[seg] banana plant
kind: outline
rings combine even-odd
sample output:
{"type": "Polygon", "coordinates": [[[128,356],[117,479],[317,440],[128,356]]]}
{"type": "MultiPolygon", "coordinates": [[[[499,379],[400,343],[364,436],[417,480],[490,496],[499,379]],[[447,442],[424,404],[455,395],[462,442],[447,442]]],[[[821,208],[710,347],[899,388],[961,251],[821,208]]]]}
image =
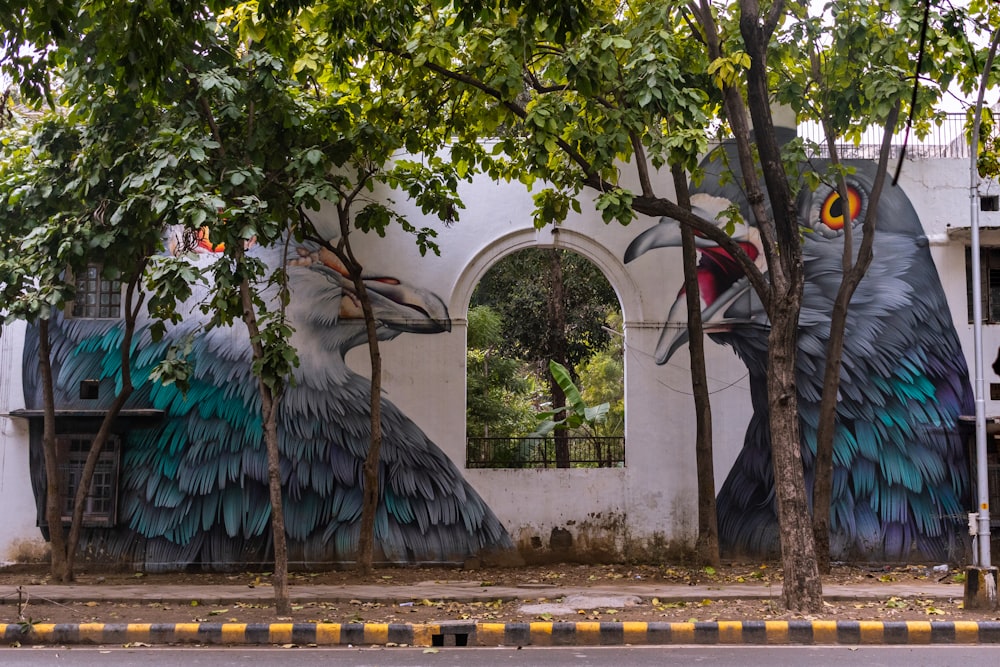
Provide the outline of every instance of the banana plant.
{"type": "Polygon", "coordinates": [[[536,429],[529,437],[544,437],[553,431],[559,429],[571,429],[578,428],[584,425],[591,426],[602,423],[606,420],[610,407],[610,403],[605,402],[595,406],[588,406],[584,400],[580,391],[573,382],[567,368],[555,361],[550,360],[549,365],[550,372],[566,396],[566,406],[555,410],[539,412],[536,417],[541,421],[536,429]]]}

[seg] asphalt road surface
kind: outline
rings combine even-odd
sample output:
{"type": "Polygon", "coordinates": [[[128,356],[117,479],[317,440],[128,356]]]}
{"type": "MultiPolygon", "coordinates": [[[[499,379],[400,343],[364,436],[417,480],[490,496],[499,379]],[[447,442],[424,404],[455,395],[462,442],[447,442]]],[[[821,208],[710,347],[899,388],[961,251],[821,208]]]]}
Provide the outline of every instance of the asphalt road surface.
{"type": "Polygon", "coordinates": [[[812,667],[855,665],[870,667],[994,667],[1000,664],[1000,646],[870,646],[858,647],[836,646],[729,646],[571,647],[485,648],[473,647],[432,649],[410,648],[159,647],[143,648],[104,647],[25,647],[0,650],[0,666],[23,667],[75,666],[88,667],[123,667],[141,664],[147,667],[231,667],[255,664],[279,664],[283,667],[398,667],[491,667],[497,665],[564,667],[616,666],[621,667],[650,667],[668,665],[771,667],[782,665],[808,665],[812,667]]]}

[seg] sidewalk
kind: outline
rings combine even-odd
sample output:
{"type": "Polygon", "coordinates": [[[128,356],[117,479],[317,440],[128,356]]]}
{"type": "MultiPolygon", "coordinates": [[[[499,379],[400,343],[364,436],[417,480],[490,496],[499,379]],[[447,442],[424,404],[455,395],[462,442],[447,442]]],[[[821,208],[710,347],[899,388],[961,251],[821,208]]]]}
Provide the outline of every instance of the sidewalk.
{"type": "MultiPolygon", "coordinates": [[[[348,645],[388,644],[417,646],[514,645],[701,644],[871,644],[1000,643],[1000,621],[838,621],[794,620],[788,621],[649,622],[547,622],[493,623],[470,621],[446,621],[438,623],[162,623],[0,624],[0,634],[7,643],[77,644],[158,644],[162,643],[348,645]]],[[[582,598],[600,599],[601,606],[631,597],[677,601],[741,599],[772,599],[780,593],[780,587],[757,584],[689,585],[635,582],[573,586],[538,584],[487,587],[470,581],[427,582],[413,584],[341,585],[292,585],[291,596],[295,603],[350,601],[393,603],[424,599],[464,602],[582,598]]],[[[245,585],[27,585],[22,588],[36,599],[65,603],[84,601],[162,603],[218,605],[272,601],[274,591],[268,586],[252,588],[245,585]]],[[[885,600],[893,596],[944,599],[960,597],[963,589],[953,584],[873,582],[869,585],[825,585],[824,598],[829,601],[885,600]]],[[[0,595],[6,604],[17,597],[17,586],[0,586],[0,595]]]]}
{"type": "MultiPolygon", "coordinates": [[[[452,600],[461,602],[552,598],[580,595],[596,597],[615,597],[634,596],[644,599],[687,600],[748,598],[765,599],[777,596],[781,589],[780,584],[769,586],[759,584],[691,585],[633,582],[579,586],[528,584],[517,586],[486,586],[470,581],[428,581],[411,584],[325,585],[291,585],[291,597],[297,601],[342,601],[356,599],[364,601],[401,602],[416,599],[452,600]]],[[[250,588],[246,585],[151,585],[138,583],[134,585],[25,585],[38,597],[59,602],[102,600],[112,602],[183,602],[198,600],[206,604],[230,604],[242,601],[269,601],[274,598],[271,586],[250,588]]],[[[824,585],[824,598],[828,600],[849,600],[882,599],[891,596],[917,596],[929,598],[952,598],[962,596],[962,587],[952,584],[927,582],[901,584],[876,582],[869,585],[824,585]]],[[[0,595],[7,599],[15,586],[0,586],[0,595]]]]}

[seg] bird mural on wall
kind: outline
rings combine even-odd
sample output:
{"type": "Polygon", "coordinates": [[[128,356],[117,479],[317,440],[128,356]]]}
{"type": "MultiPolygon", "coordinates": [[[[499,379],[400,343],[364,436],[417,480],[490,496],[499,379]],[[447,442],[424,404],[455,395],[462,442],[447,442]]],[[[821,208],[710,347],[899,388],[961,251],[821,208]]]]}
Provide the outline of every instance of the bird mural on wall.
{"type": "MultiPolygon", "coordinates": [[[[133,563],[150,570],[195,566],[226,570],[271,559],[270,504],[257,382],[251,373],[251,347],[243,325],[203,330],[204,317],[193,307],[189,317],[170,329],[162,341],[153,344],[145,327],[139,327],[133,374],[137,389],[128,406],[165,410],[162,424],[129,432],[123,443],[118,527],[88,529],[80,546],[114,562],[133,563]],[[173,344],[190,335],[194,370],[187,393],[149,379],[149,372],[173,344]]],[[[288,313],[300,364],[280,406],[279,425],[283,495],[290,563],[315,567],[354,560],[362,505],[362,468],[370,438],[369,380],[349,368],[344,357],[353,348],[367,343],[364,323],[352,282],[330,252],[293,243],[290,248],[288,313]]],[[[473,554],[512,547],[503,525],[450,459],[394,404],[383,398],[380,501],[375,524],[376,561],[400,563],[459,562],[473,554]]],[[[80,407],[79,382],[90,377],[100,379],[102,403],[109,403],[119,371],[122,321],[58,317],[51,326],[57,407],[80,407]]],[[[448,309],[437,295],[388,276],[364,276],[382,342],[404,333],[436,333],[451,330],[448,309]]],[[[41,397],[33,372],[24,373],[27,408],[41,408],[41,397]]],[[[40,451],[33,451],[36,501],[44,504],[44,473],[40,451]]],[[[37,368],[37,332],[28,332],[24,357],[25,369],[37,368]]],[[[276,267],[285,249],[257,247],[250,250],[276,267]]]]}
{"type": "MultiPolygon", "coordinates": [[[[959,416],[972,412],[973,401],[967,366],[951,318],[947,302],[917,213],[900,187],[886,187],[880,201],[873,262],[851,301],[846,327],[835,436],[831,532],[831,557],[882,560],[941,560],[959,552],[960,527],[964,527],[969,480],[966,446],[959,432],[959,416]]],[[[776,556],[779,549],[766,389],[768,319],[762,305],[738,266],[724,250],[701,238],[698,274],[705,328],[713,340],[731,347],[747,367],[753,411],[742,448],[717,497],[720,544],[727,554],[757,557],[776,556]]],[[[810,496],[830,317],[842,274],[843,214],[850,211],[858,245],[875,169],[874,163],[856,161],[847,180],[850,201],[845,206],[835,189],[823,184],[813,191],[803,186],[797,203],[802,230],[805,283],[799,327],[797,378],[803,461],[810,496]]],[[[722,161],[718,152],[704,159],[705,179],[692,188],[692,207],[710,221],[732,204],[737,204],[745,222],[753,218],[740,188],[741,174],[723,177],[727,164],[738,165],[733,145],[722,146],[730,159],[722,161]]],[[[655,354],[657,363],[664,364],[687,341],[685,298],[683,289],[671,310],[655,354]]],[[[677,222],[665,219],[633,240],[626,252],[626,263],[653,249],[681,245],[677,222]]],[[[750,223],[734,236],[763,269],[763,256],[756,228],[750,223]]],[[[827,164],[817,160],[811,168],[822,174],[827,164]]]]}

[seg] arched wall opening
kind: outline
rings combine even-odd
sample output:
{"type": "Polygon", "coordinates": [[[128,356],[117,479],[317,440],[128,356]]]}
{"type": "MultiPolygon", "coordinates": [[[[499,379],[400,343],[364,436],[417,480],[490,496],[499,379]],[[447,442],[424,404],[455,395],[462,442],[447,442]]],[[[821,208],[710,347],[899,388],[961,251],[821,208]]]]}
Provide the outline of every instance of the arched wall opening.
{"type": "Polygon", "coordinates": [[[542,230],[522,229],[498,237],[481,249],[468,263],[458,278],[451,292],[449,310],[456,319],[466,317],[473,291],[488,269],[502,258],[519,250],[532,247],[549,248],[562,248],[573,251],[589,260],[598,267],[608,280],[618,297],[625,321],[642,322],[645,318],[639,288],[626,270],[621,260],[605,247],[587,236],[575,230],[551,226],[542,230]]]}
{"type": "MultiPolygon", "coordinates": [[[[465,267],[452,290],[449,308],[453,323],[465,331],[470,303],[476,287],[490,268],[502,259],[519,251],[530,248],[558,248],[572,251],[595,265],[608,281],[615,293],[622,313],[624,342],[627,351],[630,341],[630,331],[635,331],[646,320],[639,288],[626,270],[622,261],[603,245],[575,230],[558,227],[549,227],[541,230],[523,229],[500,236],[482,248],[465,267]]],[[[628,396],[629,364],[626,354],[625,367],[625,411],[628,415],[628,396]]],[[[626,442],[628,437],[628,423],[626,419],[626,442]]]]}
{"type": "MultiPolygon", "coordinates": [[[[629,532],[628,509],[628,467],[586,468],[500,468],[486,469],[465,467],[464,473],[504,522],[521,554],[530,562],[549,560],[611,561],[620,559],[625,550],[629,532]]],[[[455,328],[466,331],[469,307],[475,288],[493,265],[504,258],[527,248],[557,248],[571,251],[592,263],[603,275],[615,292],[622,315],[626,350],[629,343],[631,323],[643,321],[642,304],[637,287],[621,261],[605,247],[578,231],[555,227],[542,230],[524,229],[501,236],[484,246],[465,266],[452,290],[449,307],[455,328]]],[[[626,354],[624,374],[626,461],[629,461],[629,368],[626,354]]]]}
{"type": "Polygon", "coordinates": [[[473,293],[468,313],[466,395],[466,466],[472,468],[624,467],[624,353],[621,306],[617,294],[598,267],[580,254],[564,248],[534,246],[504,255],[491,266],[473,293]],[[552,411],[549,418],[539,417],[542,411],[552,411]]]}
{"type": "MultiPolygon", "coordinates": [[[[697,534],[697,489],[690,376],[683,353],[664,365],[657,365],[654,351],[666,325],[665,318],[682,282],[679,260],[665,253],[624,264],[627,244],[653,220],[636,221],[625,235],[619,227],[594,220],[573,220],[561,227],[536,230],[523,224],[520,213],[513,203],[489,200],[497,194],[488,190],[477,204],[485,213],[471,217],[466,226],[448,231],[440,259],[415,257],[408,266],[389,266],[386,270],[416,277],[443,300],[449,312],[451,331],[431,336],[402,336],[382,347],[385,395],[412,418],[446,454],[499,518],[526,560],[614,561],[623,558],[656,559],[689,555],[697,534]],[[526,248],[559,248],[573,251],[594,264],[611,284],[622,310],[624,342],[625,467],[602,468],[475,468],[468,466],[466,416],[468,310],[473,291],[490,267],[502,258],[526,248]]],[[[722,434],[731,421],[741,440],[746,420],[728,409],[717,425],[722,434]]],[[[721,379],[746,368],[732,364],[731,350],[720,348],[721,379]]],[[[400,264],[399,254],[383,252],[380,256],[400,264]]],[[[741,388],[723,389],[731,395],[741,388]]]]}

